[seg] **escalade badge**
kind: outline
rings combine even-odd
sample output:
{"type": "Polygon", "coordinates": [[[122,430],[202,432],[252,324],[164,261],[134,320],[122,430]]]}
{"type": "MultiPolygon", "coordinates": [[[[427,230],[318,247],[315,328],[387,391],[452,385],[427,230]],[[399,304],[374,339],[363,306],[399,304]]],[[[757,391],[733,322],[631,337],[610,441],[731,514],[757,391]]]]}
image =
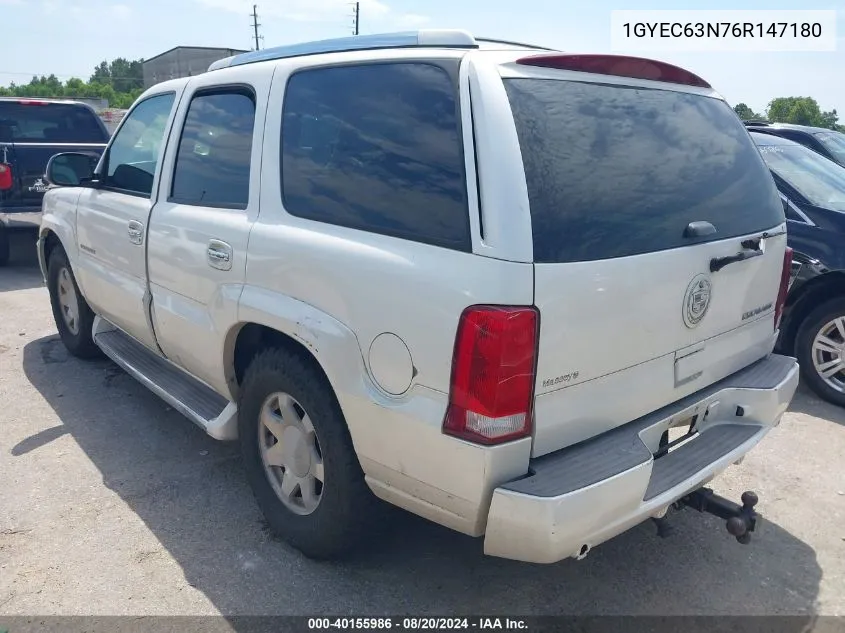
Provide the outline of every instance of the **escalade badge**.
{"type": "Polygon", "coordinates": [[[706,314],[710,304],[712,293],[711,283],[709,277],[704,274],[698,274],[689,285],[685,293],[682,311],[683,318],[685,325],[689,328],[695,328],[703,319],[706,314]]]}

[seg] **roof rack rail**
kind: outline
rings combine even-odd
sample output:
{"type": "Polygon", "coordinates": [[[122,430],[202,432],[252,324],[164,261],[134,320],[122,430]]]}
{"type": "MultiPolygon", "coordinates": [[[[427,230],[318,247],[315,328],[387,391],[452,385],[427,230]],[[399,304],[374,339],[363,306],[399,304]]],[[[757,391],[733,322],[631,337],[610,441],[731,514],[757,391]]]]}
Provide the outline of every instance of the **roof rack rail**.
{"type": "Polygon", "coordinates": [[[475,37],[476,41],[480,43],[486,43],[507,45],[514,46],[521,48],[550,51],[555,51],[555,49],[542,46],[506,40],[482,37],[475,37]]]}
{"type": "Polygon", "coordinates": [[[743,120],[743,124],[749,126],[747,125],[756,126],[768,126],[772,125],[772,122],[765,120],[743,120]]]}
{"type": "Polygon", "coordinates": [[[208,71],[258,62],[326,53],[393,48],[435,47],[452,48],[479,48],[476,39],[468,32],[461,30],[440,30],[427,29],[417,31],[354,36],[316,41],[276,47],[244,53],[216,61],[209,66],[208,71]]]}

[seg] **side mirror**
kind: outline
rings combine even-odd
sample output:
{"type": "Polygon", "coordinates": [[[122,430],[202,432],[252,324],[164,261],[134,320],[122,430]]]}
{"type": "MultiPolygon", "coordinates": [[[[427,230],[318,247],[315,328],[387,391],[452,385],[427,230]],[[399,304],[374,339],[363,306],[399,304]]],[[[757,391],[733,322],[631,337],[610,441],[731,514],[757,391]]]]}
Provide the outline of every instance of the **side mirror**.
{"type": "Polygon", "coordinates": [[[93,179],[95,168],[99,158],[90,154],[73,152],[55,154],[48,162],[45,177],[49,184],[53,186],[78,186],[93,179]]]}

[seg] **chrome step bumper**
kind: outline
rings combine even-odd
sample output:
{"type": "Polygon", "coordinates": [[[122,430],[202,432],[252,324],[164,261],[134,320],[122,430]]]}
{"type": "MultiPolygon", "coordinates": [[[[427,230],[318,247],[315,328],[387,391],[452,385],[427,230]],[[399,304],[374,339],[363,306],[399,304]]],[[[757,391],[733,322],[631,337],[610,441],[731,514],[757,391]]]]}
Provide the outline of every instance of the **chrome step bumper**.
{"type": "Polygon", "coordinates": [[[704,484],[747,453],[781,420],[798,386],[798,362],[787,356],[772,355],[685,399],[590,440],[531,461],[530,475],[495,489],[486,527],[485,553],[529,562],[550,563],[572,556],[581,557],[592,548],[652,516],[659,516],[669,505],[704,484]],[[654,460],[661,436],[671,427],[698,415],[697,435],[664,456],[654,460]]]}

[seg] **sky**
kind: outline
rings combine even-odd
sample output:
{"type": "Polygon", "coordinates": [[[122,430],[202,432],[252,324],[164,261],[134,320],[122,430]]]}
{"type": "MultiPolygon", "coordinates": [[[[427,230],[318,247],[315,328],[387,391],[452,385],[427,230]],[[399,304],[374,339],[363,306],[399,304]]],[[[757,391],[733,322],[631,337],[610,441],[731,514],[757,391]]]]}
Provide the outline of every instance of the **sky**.
{"type": "MultiPolygon", "coordinates": [[[[677,64],[703,77],[733,105],[742,101],[761,114],[770,100],[780,96],[813,96],[824,110],[836,109],[845,123],[845,0],[830,0],[821,3],[774,0],[693,1],[689,0],[458,0],[360,0],[360,34],[423,28],[461,28],[480,36],[522,41],[580,53],[611,53],[610,18],[613,9],[768,9],[837,9],[838,44],[836,52],[762,53],[714,52],[638,54],[677,64]]],[[[178,45],[250,49],[253,45],[251,22],[252,4],[257,3],[263,48],[303,41],[351,35],[353,2],[343,0],[0,0],[0,31],[3,51],[0,57],[0,84],[27,83],[33,74],[55,74],[62,80],[75,76],[86,80],[100,61],[121,57],[130,59],[149,58],[178,45]]]]}

